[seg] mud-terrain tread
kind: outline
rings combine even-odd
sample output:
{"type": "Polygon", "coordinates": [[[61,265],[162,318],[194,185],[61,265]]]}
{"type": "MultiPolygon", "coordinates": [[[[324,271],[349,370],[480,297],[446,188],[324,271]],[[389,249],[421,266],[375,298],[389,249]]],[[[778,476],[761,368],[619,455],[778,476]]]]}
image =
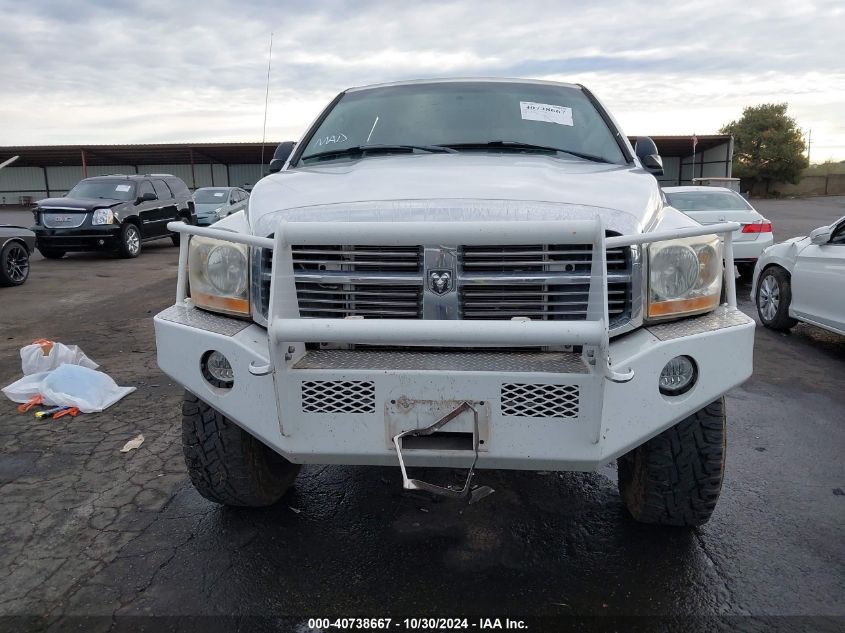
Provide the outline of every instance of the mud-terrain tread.
{"type": "Polygon", "coordinates": [[[182,409],[182,438],[184,457],[192,483],[202,496],[211,501],[226,505],[256,507],[271,505],[280,499],[293,483],[301,467],[288,461],[191,393],[185,391],[182,409]]]}
{"type": "Polygon", "coordinates": [[[724,398],[721,398],[683,420],[619,459],[618,466],[618,483],[620,494],[633,518],[640,522],[674,526],[700,526],[708,521],[718,501],[724,474],[726,443],[726,423],[724,398]]]}

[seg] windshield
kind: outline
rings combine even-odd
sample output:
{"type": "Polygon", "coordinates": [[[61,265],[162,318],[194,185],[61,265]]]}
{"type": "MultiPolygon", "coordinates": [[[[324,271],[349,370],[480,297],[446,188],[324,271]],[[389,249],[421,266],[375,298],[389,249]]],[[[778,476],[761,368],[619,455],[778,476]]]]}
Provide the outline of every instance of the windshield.
{"type": "Polygon", "coordinates": [[[108,199],[125,201],[134,199],[134,191],[135,187],[133,183],[125,181],[112,181],[80,181],[66,196],[67,198],[80,199],[108,199]]]}
{"type": "Polygon", "coordinates": [[[361,146],[399,145],[420,147],[453,146],[462,151],[533,151],[515,144],[534,145],[591,156],[607,162],[625,164],[625,158],[612,132],[592,103],[580,89],[556,85],[504,82],[445,82],[441,83],[399,85],[355,91],[344,94],[316,129],[302,152],[302,160],[306,165],[321,160],[347,160],[359,158],[360,154],[329,154],[321,158],[308,156],[328,152],[339,152],[361,146]],[[499,141],[512,146],[483,146],[499,141]]]}
{"type": "Polygon", "coordinates": [[[194,194],[194,201],[198,204],[224,204],[228,202],[228,189],[214,188],[200,188],[194,194]]]}
{"type": "Polygon", "coordinates": [[[692,191],[686,192],[666,192],[667,198],[672,207],[684,212],[736,210],[752,210],[751,206],[739,195],[728,191],[700,192],[692,191]]]}

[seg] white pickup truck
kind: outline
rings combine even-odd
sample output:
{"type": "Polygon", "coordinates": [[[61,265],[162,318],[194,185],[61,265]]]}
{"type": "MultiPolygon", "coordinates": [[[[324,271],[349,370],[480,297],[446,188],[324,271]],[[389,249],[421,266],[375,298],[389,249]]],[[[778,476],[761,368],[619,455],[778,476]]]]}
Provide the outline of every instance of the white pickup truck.
{"type": "Polygon", "coordinates": [[[475,501],[492,492],[475,469],[594,470],[617,459],[620,494],[635,520],[686,527],[707,522],[717,502],[724,471],[726,428],[723,394],[751,375],[754,321],[736,309],[731,236],[735,223],[702,226],[669,206],[652,174],[663,170],[654,142],[643,136],[633,148],[602,104],[583,86],[542,81],[462,79],[406,82],[351,89],[340,93],[310,126],[283,167],[254,185],[248,208],[207,228],[172,223],[169,229],[182,233],[176,303],[155,317],[159,366],[186,389],[182,413],[184,453],[192,481],[202,495],[221,504],[253,506],[275,503],[293,483],[300,464],[399,465],[404,487],[475,501]],[[408,473],[416,467],[467,468],[463,488],[420,481],[408,473]]]}

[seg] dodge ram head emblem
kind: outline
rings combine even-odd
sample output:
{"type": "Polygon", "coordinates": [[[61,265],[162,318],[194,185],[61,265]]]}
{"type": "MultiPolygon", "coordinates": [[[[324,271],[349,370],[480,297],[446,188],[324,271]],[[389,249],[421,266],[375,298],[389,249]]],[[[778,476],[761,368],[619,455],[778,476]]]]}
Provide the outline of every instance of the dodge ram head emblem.
{"type": "Polygon", "coordinates": [[[450,291],[452,287],[452,280],[451,273],[446,270],[429,271],[429,289],[436,294],[442,295],[450,291]]]}

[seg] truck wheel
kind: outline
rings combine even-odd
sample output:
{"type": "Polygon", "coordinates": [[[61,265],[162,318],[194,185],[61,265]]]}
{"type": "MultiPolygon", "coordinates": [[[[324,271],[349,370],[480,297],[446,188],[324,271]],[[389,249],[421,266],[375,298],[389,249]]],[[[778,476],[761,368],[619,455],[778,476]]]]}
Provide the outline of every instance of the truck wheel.
{"type": "Polygon", "coordinates": [[[60,259],[64,257],[66,253],[65,251],[46,248],[39,245],[38,248],[39,251],[42,256],[47,259],[60,259]]]}
{"type": "Polygon", "coordinates": [[[118,254],[124,258],[137,258],[141,251],[141,241],[140,232],[137,226],[129,222],[125,222],[121,227],[120,236],[120,243],[118,249],[118,254]]]}
{"type": "Polygon", "coordinates": [[[755,298],[759,317],[764,326],[777,330],[788,330],[797,324],[797,320],[789,317],[788,311],[791,300],[791,281],[788,273],[782,268],[778,266],[772,266],[763,271],[758,281],[755,298]]]}
{"type": "Polygon", "coordinates": [[[675,526],[700,526],[708,521],[718,501],[724,473],[726,441],[726,424],[724,398],[720,398],[622,457],[618,460],[618,485],[621,497],[633,518],[639,522],[675,526]]]}
{"type": "Polygon", "coordinates": [[[0,251],[0,286],[17,286],[23,284],[27,279],[29,272],[29,253],[26,246],[22,243],[15,240],[10,240],[0,251]]]}
{"type": "Polygon", "coordinates": [[[184,456],[192,483],[201,495],[211,501],[225,505],[257,507],[270,505],[279,500],[293,483],[300,469],[299,465],[290,462],[230,421],[219,412],[186,391],[184,397],[182,411],[182,436],[184,456]]]}

